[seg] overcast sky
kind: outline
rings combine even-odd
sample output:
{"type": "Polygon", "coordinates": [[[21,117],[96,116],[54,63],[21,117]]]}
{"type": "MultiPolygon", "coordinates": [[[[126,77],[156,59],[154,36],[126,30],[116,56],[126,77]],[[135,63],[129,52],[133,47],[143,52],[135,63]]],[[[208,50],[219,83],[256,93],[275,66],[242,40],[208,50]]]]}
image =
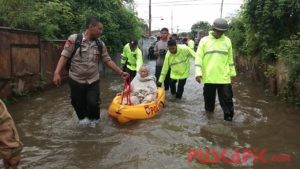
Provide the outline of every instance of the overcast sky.
{"type": "MultiPolygon", "coordinates": [[[[222,0],[152,0],[152,30],[160,29],[163,27],[167,27],[171,30],[172,10],[173,12],[173,32],[189,32],[192,25],[198,21],[207,21],[212,24],[215,18],[220,17],[220,13],[221,4],[222,0]]],[[[236,11],[240,9],[240,7],[244,0],[224,0],[223,13],[223,17],[231,16],[231,15],[236,13],[236,11]]],[[[148,24],[149,0],[135,0],[135,7],[139,17],[144,19],[148,24]]]]}

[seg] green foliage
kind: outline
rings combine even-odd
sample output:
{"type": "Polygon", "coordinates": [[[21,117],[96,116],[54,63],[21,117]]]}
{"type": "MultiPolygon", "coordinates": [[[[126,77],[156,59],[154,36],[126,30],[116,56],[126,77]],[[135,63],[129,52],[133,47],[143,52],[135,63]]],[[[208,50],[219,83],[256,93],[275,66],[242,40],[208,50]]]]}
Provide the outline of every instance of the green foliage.
{"type": "Polygon", "coordinates": [[[241,11],[236,16],[231,19],[230,28],[228,34],[232,41],[236,51],[237,51],[243,55],[246,54],[256,56],[258,56],[260,60],[267,61],[274,60],[277,58],[280,44],[281,44],[283,39],[288,39],[292,35],[297,34],[300,28],[300,5],[298,0],[247,0],[244,5],[241,11]]]}
{"type": "Polygon", "coordinates": [[[300,47],[299,49],[300,43],[300,33],[299,31],[296,35],[292,35],[289,39],[285,40],[285,39],[280,41],[280,45],[278,49],[278,53],[279,57],[283,59],[286,63],[286,65],[290,65],[288,66],[289,70],[289,79],[287,79],[286,93],[288,94],[292,94],[294,87],[294,83],[300,76],[300,47]]]}
{"type": "Polygon", "coordinates": [[[289,39],[285,40],[285,39],[280,41],[280,45],[278,49],[278,51],[279,57],[283,58],[286,62],[287,65],[291,65],[289,67],[290,71],[295,73],[295,76],[299,76],[300,74],[300,33],[299,31],[296,35],[292,35],[289,39]]]}
{"type": "Polygon", "coordinates": [[[29,27],[32,23],[30,19],[29,19],[31,16],[30,12],[30,8],[33,4],[33,1],[31,0],[26,1],[18,0],[0,0],[0,25],[3,26],[10,26],[20,28],[25,28],[29,27]]]}
{"type": "Polygon", "coordinates": [[[0,25],[16,28],[26,29],[40,32],[43,38],[47,40],[52,39],[65,39],[72,34],[84,31],[85,27],[85,19],[89,16],[98,16],[101,20],[104,26],[104,30],[102,38],[106,43],[106,45],[111,47],[114,54],[121,49],[123,45],[131,39],[138,38],[143,34],[143,24],[130,7],[134,6],[133,0],[128,0],[124,1],[120,0],[48,0],[50,1],[42,0],[0,0],[0,25]]]}
{"type": "Polygon", "coordinates": [[[299,4],[298,0],[248,0],[245,5],[242,16],[243,16],[243,20],[246,26],[246,41],[248,48],[248,53],[258,55],[263,60],[271,60],[276,59],[276,54],[274,49],[279,46],[280,40],[289,37],[293,34],[297,33],[300,27],[299,19],[300,15],[299,10],[299,4]]]}
{"type": "Polygon", "coordinates": [[[35,9],[40,9],[33,13],[33,21],[35,25],[36,25],[35,30],[41,33],[45,39],[49,39],[62,38],[66,37],[70,33],[66,30],[72,30],[72,21],[74,18],[74,16],[71,11],[71,5],[67,2],[61,2],[58,0],[54,0],[52,1],[35,3],[35,9]]]}
{"type": "Polygon", "coordinates": [[[275,67],[271,65],[268,65],[267,69],[264,73],[265,76],[269,78],[272,78],[276,76],[277,71],[275,67]]]}
{"type": "MultiPolygon", "coordinates": [[[[295,81],[299,78],[300,72],[300,17],[300,5],[299,0],[247,0],[239,13],[231,19],[230,28],[227,34],[231,38],[234,49],[240,57],[245,55],[257,57],[264,64],[275,60],[279,57],[288,64],[289,74],[286,92],[291,95],[295,81]]],[[[264,74],[268,77],[274,77],[277,72],[275,67],[269,66],[264,74]]]]}
{"type": "Polygon", "coordinates": [[[225,34],[231,39],[233,47],[233,48],[237,50],[234,51],[238,52],[237,55],[242,56],[248,55],[247,54],[247,50],[246,43],[244,43],[246,39],[246,30],[245,25],[243,21],[243,18],[239,15],[236,16],[232,18],[231,19],[229,26],[230,26],[229,31],[225,34]]]}
{"type": "Polygon", "coordinates": [[[1,0],[1,4],[6,5],[0,9],[1,16],[0,17],[0,24],[3,26],[7,26],[15,28],[26,29],[40,32],[44,39],[49,39],[64,38],[67,33],[66,31],[72,29],[72,23],[71,21],[75,18],[71,12],[71,7],[69,3],[65,2],[60,2],[59,0],[45,1],[46,2],[41,1],[27,0],[29,1],[11,0],[1,0]]]}
{"type": "Polygon", "coordinates": [[[177,35],[180,37],[185,37],[191,33],[188,32],[182,32],[177,35]]]}
{"type": "Polygon", "coordinates": [[[200,21],[192,25],[191,30],[192,30],[191,33],[193,37],[194,35],[194,38],[197,34],[199,30],[208,30],[212,27],[211,26],[208,22],[204,21],[200,21]]]}

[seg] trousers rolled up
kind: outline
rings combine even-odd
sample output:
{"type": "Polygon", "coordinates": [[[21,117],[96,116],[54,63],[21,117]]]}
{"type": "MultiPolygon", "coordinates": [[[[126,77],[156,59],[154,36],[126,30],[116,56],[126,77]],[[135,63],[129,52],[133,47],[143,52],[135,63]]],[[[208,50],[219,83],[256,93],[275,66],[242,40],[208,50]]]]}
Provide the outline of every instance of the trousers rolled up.
{"type": "Polygon", "coordinates": [[[215,107],[216,91],[218,92],[218,98],[222,109],[224,113],[224,119],[226,120],[229,118],[233,119],[232,118],[234,114],[233,97],[232,87],[231,84],[204,84],[203,92],[205,104],[205,110],[208,112],[214,112],[215,107]]]}
{"type": "Polygon", "coordinates": [[[186,79],[178,79],[180,80],[171,79],[170,87],[171,89],[171,94],[175,94],[176,96],[176,98],[182,98],[183,93],[184,91],[184,87],[186,83],[186,79]],[[178,84],[176,88],[177,81],[178,83],[178,84]],[[177,88],[177,91],[176,89],[177,88]]]}
{"type": "Polygon", "coordinates": [[[71,79],[70,78],[69,83],[71,94],[71,103],[75,110],[79,120],[81,120],[85,118],[87,118],[91,120],[99,120],[100,116],[100,101],[99,97],[100,93],[99,84],[99,80],[90,84],[81,84],[71,79]]]}
{"type": "MultiPolygon", "coordinates": [[[[169,69],[166,75],[164,82],[164,88],[165,90],[169,90],[170,86],[170,80],[171,82],[170,75],[170,69],[169,69]]],[[[156,66],[155,73],[156,80],[158,81],[162,70],[162,66],[156,66]]]]}

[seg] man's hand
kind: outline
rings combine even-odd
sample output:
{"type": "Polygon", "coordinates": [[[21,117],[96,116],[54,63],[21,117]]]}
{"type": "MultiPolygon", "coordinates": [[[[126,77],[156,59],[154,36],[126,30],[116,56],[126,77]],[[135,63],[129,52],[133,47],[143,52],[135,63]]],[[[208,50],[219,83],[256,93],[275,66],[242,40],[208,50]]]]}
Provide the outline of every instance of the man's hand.
{"type": "Polygon", "coordinates": [[[3,159],[3,163],[5,167],[5,169],[10,169],[8,168],[17,169],[18,166],[21,160],[21,156],[19,153],[19,155],[12,157],[9,159],[3,159]]]}
{"type": "Polygon", "coordinates": [[[161,82],[157,82],[157,87],[161,87],[162,85],[162,83],[161,82]]]}
{"type": "Polygon", "coordinates": [[[195,80],[199,83],[201,83],[202,79],[202,76],[196,76],[195,80]]]}
{"type": "Polygon", "coordinates": [[[62,56],[61,56],[57,64],[56,68],[54,72],[53,83],[57,86],[61,85],[61,78],[60,73],[62,69],[66,64],[68,60],[66,57],[62,56]]]}
{"type": "Polygon", "coordinates": [[[120,75],[124,80],[128,79],[130,77],[129,73],[123,71],[120,75]]]}
{"type": "Polygon", "coordinates": [[[56,86],[60,86],[61,84],[61,77],[59,73],[54,73],[53,82],[56,86]]]}

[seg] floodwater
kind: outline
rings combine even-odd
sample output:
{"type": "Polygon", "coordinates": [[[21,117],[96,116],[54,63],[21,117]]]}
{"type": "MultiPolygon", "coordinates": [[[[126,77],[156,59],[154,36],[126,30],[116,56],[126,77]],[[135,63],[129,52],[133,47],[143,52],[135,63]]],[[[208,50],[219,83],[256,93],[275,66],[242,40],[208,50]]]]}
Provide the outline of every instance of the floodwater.
{"type": "MultiPolygon", "coordinates": [[[[158,116],[152,119],[120,125],[108,116],[107,109],[115,94],[122,89],[122,81],[117,77],[109,75],[101,79],[101,118],[99,126],[93,128],[86,126],[79,126],[75,113],[70,104],[69,95],[69,89],[67,84],[35,95],[28,99],[23,99],[8,107],[16,122],[22,140],[24,144],[23,157],[20,168],[25,169],[161,169],[231,169],[235,168],[250,169],[300,169],[300,114],[299,107],[283,103],[278,100],[264,95],[263,89],[256,84],[240,77],[233,85],[235,98],[235,116],[232,122],[225,122],[218,101],[215,113],[207,115],[204,110],[204,103],[202,93],[203,86],[195,82],[193,74],[187,82],[182,100],[172,100],[168,92],[165,107],[158,116]],[[214,155],[210,154],[210,161],[204,161],[199,154],[203,155],[206,150],[215,151],[221,156],[221,152],[227,151],[223,156],[213,162],[214,155]],[[249,157],[239,162],[228,161],[233,154],[243,159],[248,150],[259,156],[260,152],[263,157],[255,158],[248,153],[249,157]],[[195,149],[198,155],[189,162],[188,155],[192,155],[195,149]]],[[[154,61],[148,63],[151,67],[153,73],[154,61]]],[[[192,66],[191,75],[194,72],[192,66]]],[[[0,168],[4,167],[0,163],[0,168]]]]}

